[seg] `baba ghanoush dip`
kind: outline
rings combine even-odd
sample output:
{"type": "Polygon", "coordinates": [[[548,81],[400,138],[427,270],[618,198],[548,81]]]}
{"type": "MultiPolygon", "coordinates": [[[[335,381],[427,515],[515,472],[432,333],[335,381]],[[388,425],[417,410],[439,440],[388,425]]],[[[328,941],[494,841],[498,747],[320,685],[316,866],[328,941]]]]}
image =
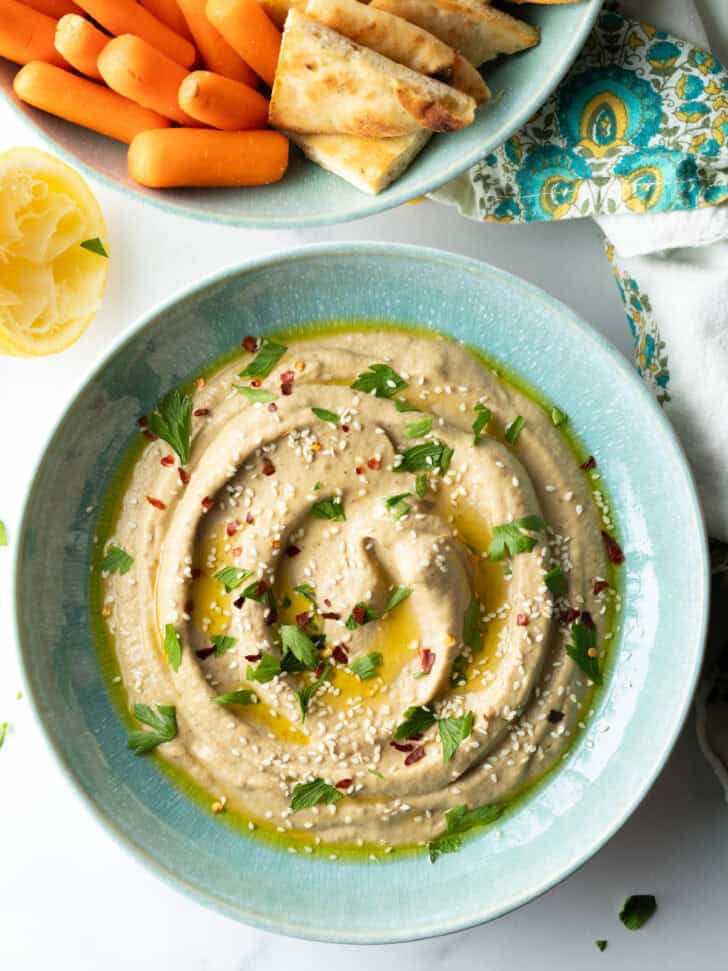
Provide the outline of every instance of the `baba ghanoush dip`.
{"type": "Polygon", "coordinates": [[[623,560],[594,458],[579,455],[567,436],[568,416],[536,400],[465,346],[429,332],[353,323],[346,327],[321,327],[290,338],[245,338],[240,352],[183,390],[172,390],[140,424],[144,437],[117,493],[113,520],[100,545],[101,609],[134,725],[128,744],[138,755],[153,751],[208,794],[212,811],[234,814],[250,828],[278,834],[294,849],[361,847],[383,853],[415,845],[429,845],[431,859],[459,848],[464,831],[494,820],[510,802],[562,759],[588,712],[594,686],[600,684],[619,609],[614,567],[623,560]]]}

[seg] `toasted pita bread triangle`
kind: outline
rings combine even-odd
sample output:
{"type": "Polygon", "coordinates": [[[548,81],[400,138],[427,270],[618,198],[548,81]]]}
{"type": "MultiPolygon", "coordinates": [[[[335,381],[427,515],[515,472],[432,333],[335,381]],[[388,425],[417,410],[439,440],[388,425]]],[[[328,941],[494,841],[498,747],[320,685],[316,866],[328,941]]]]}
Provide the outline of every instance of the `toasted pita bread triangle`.
{"type": "Polygon", "coordinates": [[[521,21],[502,11],[483,4],[482,0],[371,0],[371,6],[398,16],[422,28],[457,50],[473,64],[477,66],[502,54],[512,54],[534,46],[539,43],[539,32],[537,28],[521,21]]]}
{"type": "Polygon", "coordinates": [[[347,135],[286,133],[311,161],[349,182],[357,188],[371,194],[379,193],[403,173],[429,140],[431,132],[426,129],[420,129],[414,133],[396,138],[366,138],[347,135]]]}
{"type": "Polygon", "coordinates": [[[417,72],[450,85],[470,95],[479,106],[488,100],[489,93],[486,85],[476,68],[459,53],[423,29],[387,12],[354,0],[308,0],[304,11],[306,16],[335,30],[349,39],[417,72]]]}
{"type": "Polygon", "coordinates": [[[451,87],[417,73],[375,52],[356,44],[332,30],[307,18],[295,10],[290,10],[286,21],[269,111],[270,123],[277,128],[313,134],[347,134],[365,137],[398,137],[425,128],[435,131],[453,131],[471,124],[474,119],[476,104],[473,98],[451,87]]]}

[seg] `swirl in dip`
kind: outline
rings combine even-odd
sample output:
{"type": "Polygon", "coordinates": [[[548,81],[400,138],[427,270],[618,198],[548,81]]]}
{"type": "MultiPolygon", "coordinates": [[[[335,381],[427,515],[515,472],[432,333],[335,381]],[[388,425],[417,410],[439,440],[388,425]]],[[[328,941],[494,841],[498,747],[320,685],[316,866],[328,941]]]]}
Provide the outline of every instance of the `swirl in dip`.
{"type": "Polygon", "coordinates": [[[246,351],[196,384],[191,396],[174,391],[148,419],[146,443],[127,479],[105,551],[104,610],[131,707],[164,716],[145,745],[131,739],[138,752],[151,748],[213,795],[213,808],[237,811],[253,825],[325,843],[386,848],[429,842],[447,852],[460,843],[456,833],[488,818],[563,757],[599,680],[618,602],[608,563],[621,561],[606,503],[594,487],[593,462],[582,469],[562,430],[566,415],[539,405],[450,338],[381,327],[322,331],[288,342],[245,340],[246,351]],[[494,807],[463,821],[464,808],[494,807]]]}

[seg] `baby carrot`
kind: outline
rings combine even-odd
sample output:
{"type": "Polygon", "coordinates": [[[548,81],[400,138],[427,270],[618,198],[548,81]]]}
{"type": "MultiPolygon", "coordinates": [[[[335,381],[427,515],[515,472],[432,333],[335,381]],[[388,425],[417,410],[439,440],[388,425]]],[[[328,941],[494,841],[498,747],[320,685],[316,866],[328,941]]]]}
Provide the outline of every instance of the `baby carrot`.
{"type": "Polygon", "coordinates": [[[234,80],[253,86],[257,85],[258,79],[256,74],[223,38],[216,28],[208,21],[205,9],[207,0],[178,0],[178,4],[183,13],[206,68],[211,71],[234,80]]]}
{"type": "Polygon", "coordinates": [[[0,0],[0,56],[21,64],[36,60],[41,60],[60,65],[66,64],[54,46],[56,20],[15,0],[0,0]]]}
{"type": "Polygon", "coordinates": [[[109,40],[98,60],[98,68],[103,79],[113,91],[143,106],[182,124],[195,125],[195,121],[179,107],[177,95],[180,85],[187,75],[187,71],[177,63],[140,38],[131,34],[124,34],[109,40]]]}
{"type": "Polygon", "coordinates": [[[148,129],[163,128],[169,125],[169,120],[140,106],[103,86],[47,63],[36,61],[25,65],[15,76],[13,85],[16,95],[22,100],[33,106],[71,122],[124,142],[131,142],[135,135],[148,129]]]}
{"type": "Polygon", "coordinates": [[[143,6],[147,8],[157,19],[188,40],[192,41],[193,39],[179,5],[176,0],[139,0],[143,6]]]}
{"type": "Polygon", "coordinates": [[[207,71],[197,71],[187,75],[179,88],[178,97],[180,107],[199,122],[213,128],[231,131],[263,128],[268,122],[268,101],[258,92],[246,85],[207,71]]]}
{"type": "Polygon", "coordinates": [[[279,54],[281,38],[280,32],[267,16],[256,0],[207,0],[206,10],[208,18],[232,47],[268,85],[272,87],[279,54]]]}
{"type": "Polygon", "coordinates": [[[55,35],[55,48],[75,70],[95,80],[102,80],[97,63],[100,54],[109,41],[109,37],[100,31],[83,17],[71,13],[63,16],[58,20],[55,35]]]}
{"type": "Polygon", "coordinates": [[[135,0],[79,0],[79,4],[91,17],[112,34],[117,35],[130,33],[140,37],[166,55],[185,67],[190,67],[194,62],[197,52],[192,44],[161,22],[135,0]]]}
{"type": "Polygon", "coordinates": [[[233,132],[178,128],[165,131],[145,131],[134,139],[129,149],[128,159],[129,175],[139,183],[154,188],[193,186],[236,186],[268,184],[280,180],[286,171],[288,160],[288,141],[282,134],[272,131],[255,131],[233,132]]]}
{"type": "Polygon", "coordinates": [[[71,0],[22,0],[26,5],[51,17],[59,18],[69,13],[81,13],[80,8],[71,0]]]}

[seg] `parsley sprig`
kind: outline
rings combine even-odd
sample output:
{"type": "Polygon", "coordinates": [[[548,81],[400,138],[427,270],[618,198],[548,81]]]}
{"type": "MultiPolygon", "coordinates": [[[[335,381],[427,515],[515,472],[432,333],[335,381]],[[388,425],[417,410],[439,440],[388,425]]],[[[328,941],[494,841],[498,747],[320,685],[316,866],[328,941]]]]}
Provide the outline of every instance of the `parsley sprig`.
{"type": "Polygon", "coordinates": [[[487,426],[492,416],[491,410],[481,403],[476,403],[475,408],[476,416],[472,424],[473,440],[473,444],[476,444],[487,426]]]}
{"type": "Polygon", "coordinates": [[[319,519],[335,521],[345,521],[346,517],[343,506],[341,497],[332,497],[315,502],[311,508],[311,515],[319,519]]]}
{"type": "Polygon", "coordinates": [[[186,465],[189,461],[190,453],[192,398],[178,389],[172,389],[161,401],[149,418],[149,430],[154,434],[168,443],[176,452],[182,465],[186,465]]]}
{"type": "Polygon", "coordinates": [[[240,586],[244,580],[251,576],[252,571],[245,569],[231,566],[227,566],[222,568],[213,575],[214,579],[217,579],[223,586],[226,592],[230,593],[240,586]]]}
{"type": "Polygon", "coordinates": [[[265,338],[260,349],[252,361],[239,374],[240,377],[254,377],[258,378],[268,376],[273,368],[289,348],[265,338]]]}
{"type": "Polygon", "coordinates": [[[446,474],[450,466],[454,450],[440,441],[428,441],[406,450],[399,458],[393,469],[398,472],[431,472],[437,470],[442,475],[446,474]]]}
{"type": "Polygon", "coordinates": [[[109,573],[117,572],[122,575],[128,572],[133,563],[133,557],[122,548],[112,544],[108,549],[101,566],[102,572],[109,573]]]}
{"type": "Polygon", "coordinates": [[[472,829],[492,823],[502,815],[504,807],[497,804],[486,805],[470,809],[463,804],[454,807],[445,813],[447,827],[446,833],[429,843],[428,847],[430,860],[433,864],[442,855],[458,851],[462,845],[462,835],[472,829]]]}
{"type": "Polygon", "coordinates": [[[362,681],[370,680],[376,677],[383,662],[383,655],[379,652],[371,652],[350,662],[349,669],[362,681]]]}
{"type": "Polygon", "coordinates": [[[513,556],[518,554],[532,551],[537,541],[535,537],[526,534],[522,530],[540,531],[546,528],[546,524],[539,516],[529,515],[505,524],[494,526],[493,531],[493,536],[487,551],[489,559],[496,561],[500,561],[507,555],[513,556]]]}
{"type": "Polygon", "coordinates": [[[294,788],[290,808],[294,811],[310,808],[321,803],[328,805],[336,803],[343,798],[343,792],[319,777],[309,782],[297,784],[294,788]]]}
{"type": "Polygon", "coordinates": [[[145,704],[137,703],[133,709],[135,718],[140,722],[150,727],[153,731],[133,730],[128,734],[128,747],[137,755],[145,754],[158,746],[175,738],[177,733],[176,707],[167,705],[156,705],[156,713],[152,707],[145,704]]]}
{"type": "Polygon", "coordinates": [[[361,373],[352,384],[350,388],[381,398],[391,398],[399,391],[407,387],[407,382],[389,366],[385,364],[372,364],[367,371],[361,373]]]}
{"type": "Polygon", "coordinates": [[[596,649],[597,640],[596,629],[577,621],[571,624],[570,631],[573,642],[566,645],[566,653],[581,669],[595,685],[601,685],[603,681],[598,655],[593,655],[588,652],[596,649]]]}
{"type": "Polygon", "coordinates": [[[310,684],[295,692],[299,707],[302,723],[304,723],[310,702],[317,691],[328,678],[330,669],[330,664],[328,660],[324,663],[322,673],[310,684]]]}

